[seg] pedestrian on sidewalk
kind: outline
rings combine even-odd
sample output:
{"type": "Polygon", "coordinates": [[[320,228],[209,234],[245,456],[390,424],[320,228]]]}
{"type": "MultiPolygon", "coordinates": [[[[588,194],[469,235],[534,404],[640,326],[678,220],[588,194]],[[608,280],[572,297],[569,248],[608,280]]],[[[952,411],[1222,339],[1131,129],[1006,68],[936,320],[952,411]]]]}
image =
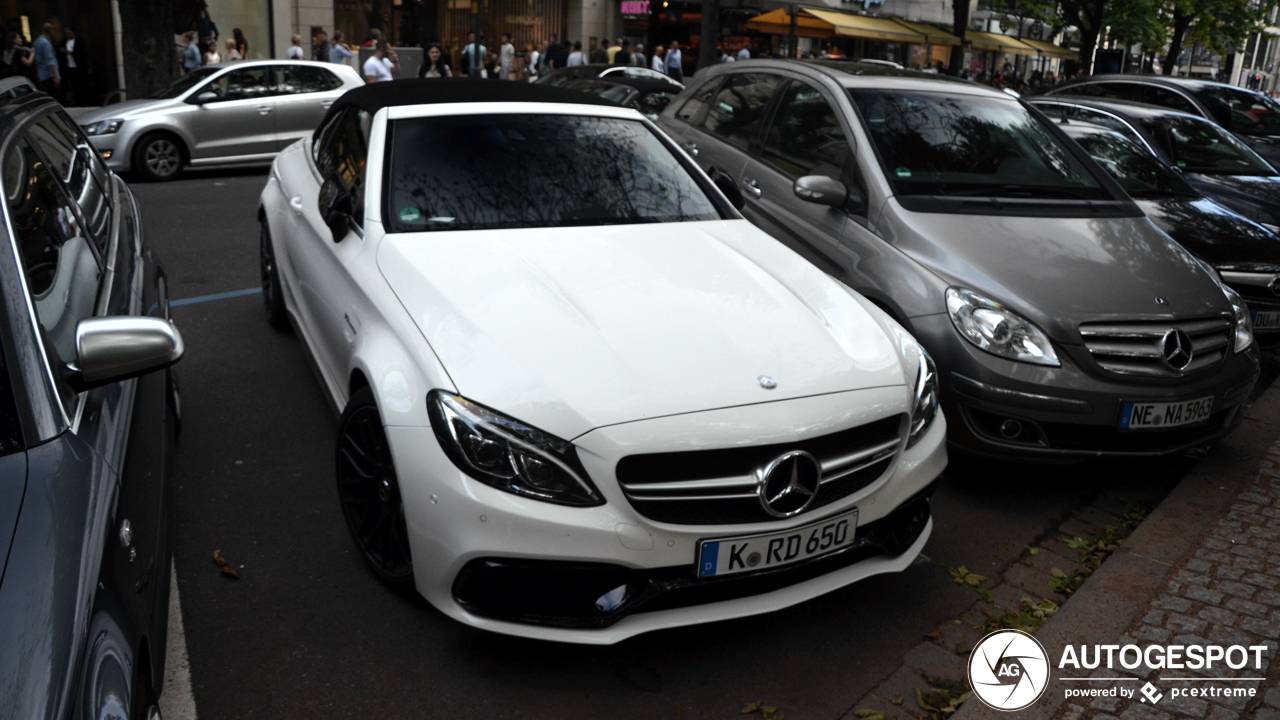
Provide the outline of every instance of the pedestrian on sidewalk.
{"type": "Polygon", "coordinates": [[[241,28],[233,28],[233,37],[236,51],[239,53],[240,58],[244,59],[248,59],[248,50],[247,41],[241,28]]]}
{"type": "Polygon", "coordinates": [[[380,40],[373,54],[364,64],[363,72],[368,83],[393,81],[400,71],[398,57],[395,52],[391,50],[386,40],[380,40]]]}
{"type": "Polygon", "coordinates": [[[650,69],[666,75],[665,58],[666,49],[660,45],[655,48],[651,62],[650,69]]]}
{"type": "MultiPolygon", "coordinates": [[[[314,54],[312,59],[321,62],[328,61],[330,57],[331,47],[328,35],[325,31],[321,29],[314,34],[313,39],[314,54]]],[[[335,31],[335,38],[340,37],[340,31],[335,31]]]]}
{"type": "Polygon", "coordinates": [[[303,49],[301,46],[302,37],[298,34],[294,34],[291,38],[292,45],[290,47],[287,52],[287,58],[291,60],[303,60],[305,56],[303,49]]]}
{"type": "Polygon", "coordinates": [[[608,60],[606,51],[602,47],[598,46],[594,39],[590,41],[588,57],[591,64],[607,64],[608,60]]]}
{"type": "Polygon", "coordinates": [[[632,65],[639,67],[648,67],[648,62],[644,52],[644,45],[637,42],[632,53],[632,65]]]}
{"type": "Polygon", "coordinates": [[[438,43],[432,43],[428,48],[426,52],[426,59],[419,71],[419,78],[442,78],[453,77],[450,69],[443,59],[443,53],[441,47],[438,43]]]}
{"type": "Polygon", "coordinates": [[[509,80],[511,75],[515,53],[510,34],[504,32],[501,37],[502,41],[499,51],[499,57],[500,79],[509,80]]]}
{"type": "Polygon", "coordinates": [[[737,61],[742,61],[751,59],[752,53],[749,45],[744,44],[742,48],[738,51],[737,56],[737,61]]]}
{"type": "Polygon", "coordinates": [[[539,66],[541,54],[534,43],[526,43],[526,55],[525,59],[526,69],[526,75],[531,81],[537,78],[540,70],[539,66]]]}
{"type": "Polygon", "coordinates": [[[52,40],[53,36],[53,29],[51,23],[45,23],[42,27],[42,32],[35,40],[33,49],[37,73],[38,84],[41,90],[57,99],[60,91],[61,81],[57,59],[52,40]]]}
{"type": "Polygon", "coordinates": [[[587,63],[586,57],[582,51],[582,46],[581,41],[575,41],[573,45],[573,51],[567,56],[567,67],[586,65],[587,63]]]}
{"type": "Polygon", "coordinates": [[[27,76],[30,68],[33,64],[33,56],[30,48],[24,46],[22,35],[14,31],[10,31],[5,35],[4,49],[0,56],[0,77],[27,76]]]}
{"type": "Polygon", "coordinates": [[[381,39],[382,32],[377,28],[371,28],[369,31],[369,39],[364,43],[363,47],[377,48],[376,47],[381,39]]]}
{"type": "Polygon", "coordinates": [[[617,54],[622,48],[622,42],[620,38],[619,40],[614,41],[608,45],[605,50],[606,60],[607,64],[613,65],[617,54]]]}
{"type": "Polygon", "coordinates": [[[483,44],[484,37],[482,34],[477,42],[475,32],[470,32],[468,36],[468,44],[462,49],[462,67],[465,75],[474,78],[484,78],[484,70],[483,66],[487,56],[488,50],[483,44]]]}
{"type": "Polygon", "coordinates": [[[185,72],[190,72],[201,66],[202,54],[195,40],[195,31],[189,30],[184,32],[182,36],[186,44],[186,48],[183,53],[182,65],[185,72]]]}
{"type": "Polygon", "coordinates": [[[623,40],[620,46],[613,56],[612,65],[623,65],[627,66],[632,65],[632,55],[630,49],[630,41],[623,40]]]}
{"type": "MultiPolygon", "coordinates": [[[[227,63],[242,60],[243,58],[237,49],[233,38],[227,38],[225,42],[226,53],[223,59],[227,63]]],[[[300,44],[300,36],[294,35],[297,40],[300,44]]],[[[301,47],[296,48],[301,54],[301,47]]],[[[302,59],[300,55],[298,59],[302,59]]],[[[292,52],[293,48],[289,50],[292,52]]]]}
{"type": "Polygon", "coordinates": [[[217,42],[211,39],[207,44],[205,52],[203,56],[203,65],[207,66],[222,63],[222,58],[218,51],[217,42]]]}
{"type": "Polygon", "coordinates": [[[665,55],[666,74],[678,82],[683,83],[682,58],[679,42],[673,39],[665,55]]]}
{"type": "Polygon", "coordinates": [[[79,104],[87,104],[88,98],[87,76],[89,64],[88,51],[83,39],[78,38],[73,28],[67,26],[64,30],[64,47],[59,49],[62,56],[62,77],[65,85],[64,90],[68,105],[79,104]]]}
{"type": "Polygon", "coordinates": [[[340,30],[335,30],[332,45],[327,55],[324,60],[331,63],[340,64],[347,64],[348,60],[356,55],[344,42],[344,33],[340,30]]]}

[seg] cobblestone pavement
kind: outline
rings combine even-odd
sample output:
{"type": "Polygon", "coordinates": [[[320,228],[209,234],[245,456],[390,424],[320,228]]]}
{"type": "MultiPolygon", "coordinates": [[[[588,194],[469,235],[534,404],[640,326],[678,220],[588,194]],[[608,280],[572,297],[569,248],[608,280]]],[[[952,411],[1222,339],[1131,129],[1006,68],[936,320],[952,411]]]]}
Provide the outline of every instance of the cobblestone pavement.
{"type": "MultiPolygon", "coordinates": [[[[1204,671],[1146,670],[1118,670],[1119,674],[1152,683],[1163,696],[1153,705],[1139,699],[1099,698],[1087,704],[1067,703],[1060,708],[1054,720],[1178,720],[1183,717],[1210,720],[1280,720],[1280,673],[1272,669],[1280,636],[1280,441],[1275,442],[1261,462],[1254,482],[1238,495],[1228,514],[1206,532],[1169,580],[1163,592],[1151,600],[1119,644],[1160,645],[1220,645],[1267,646],[1260,674],[1251,663],[1240,671],[1218,666],[1204,671]],[[1172,689],[1256,688],[1252,696],[1172,698],[1172,689]],[[1234,677],[1235,681],[1179,682],[1172,677],[1234,677]],[[1242,680],[1262,676],[1261,681],[1242,680]]],[[[1093,677],[1117,676],[1117,670],[1098,670],[1093,677]]]]}

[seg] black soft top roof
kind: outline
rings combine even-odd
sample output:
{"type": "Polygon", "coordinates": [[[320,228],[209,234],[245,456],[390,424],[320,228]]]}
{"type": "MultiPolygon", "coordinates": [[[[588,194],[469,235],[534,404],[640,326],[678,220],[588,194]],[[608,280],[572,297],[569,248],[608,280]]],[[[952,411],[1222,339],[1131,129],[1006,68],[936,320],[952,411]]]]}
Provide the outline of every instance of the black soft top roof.
{"type": "Polygon", "coordinates": [[[596,105],[616,107],[615,103],[577,90],[518,81],[501,81],[466,78],[426,78],[398,80],[371,84],[348,91],[334,102],[326,116],[325,121],[348,107],[355,107],[372,114],[385,107],[430,104],[497,102],[529,102],[596,105]]]}

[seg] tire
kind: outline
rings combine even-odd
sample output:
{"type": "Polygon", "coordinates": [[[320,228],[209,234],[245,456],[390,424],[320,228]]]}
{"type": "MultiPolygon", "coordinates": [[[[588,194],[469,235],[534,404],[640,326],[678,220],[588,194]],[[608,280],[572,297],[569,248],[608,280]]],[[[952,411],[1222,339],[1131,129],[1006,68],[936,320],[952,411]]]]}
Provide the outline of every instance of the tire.
{"type": "Polygon", "coordinates": [[[260,244],[260,264],[263,298],[267,319],[270,325],[279,330],[287,330],[290,326],[283,298],[283,293],[268,223],[265,218],[261,221],[260,244]]]}
{"type": "Polygon", "coordinates": [[[369,568],[382,582],[396,589],[405,589],[413,586],[413,569],[403,505],[390,448],[372,390],[366,387],[357,391],[350,399],[340,421],[336,453],[336,474],[339,498],[343,515],[352,538],[369,568]]]}
{"type": "Polygon", "coordinates": [[[168,181],[177,178],[185,165],[184,152],[179,141],[171,135],[158,133],[143,137],[134,149],[132,169],[146,179],[153,182],[168,181]]]}

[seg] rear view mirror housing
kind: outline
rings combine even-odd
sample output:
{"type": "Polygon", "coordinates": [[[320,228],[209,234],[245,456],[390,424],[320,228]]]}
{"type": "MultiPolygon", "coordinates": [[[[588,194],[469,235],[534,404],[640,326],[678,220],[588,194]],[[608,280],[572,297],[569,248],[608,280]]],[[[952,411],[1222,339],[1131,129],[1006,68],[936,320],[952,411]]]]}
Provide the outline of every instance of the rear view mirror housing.
{"type": "Polygon", "coordinates": [[[215,101],[218,99],[217,93],[206,91],[197,95],[195,99],[197,104],[201,105],[215,101]]]}
{"type": "Polygon", "coordinates": [[[161,318],[145,316],[86,317],[77,324],[75,337],[77,353],[76,362],[67,366],[64,376],[69,385],[78,392],[136,377],[171,366],[181,359],[185,348],[181,335],[171,321],[161,318]]]}
{"type": "Polygon", "coordinates": [[[320,215],[331,232],[335,243],[341,242],[345,238],[350,227],[354,223],[352,199],[343,182],[335,175],[330,175],[321,186],[318,197],[318,202],[320,215]]]}
{"type": "Polygon", "coordinates": [[[865,214],[866,203],[860,192],[846,186],[843,182],[827,176],[819,175],[811,175],[798,178],[793,185],[793,191],[797,197],[808,202],[824,205],[854,214],[865,214]]]}

